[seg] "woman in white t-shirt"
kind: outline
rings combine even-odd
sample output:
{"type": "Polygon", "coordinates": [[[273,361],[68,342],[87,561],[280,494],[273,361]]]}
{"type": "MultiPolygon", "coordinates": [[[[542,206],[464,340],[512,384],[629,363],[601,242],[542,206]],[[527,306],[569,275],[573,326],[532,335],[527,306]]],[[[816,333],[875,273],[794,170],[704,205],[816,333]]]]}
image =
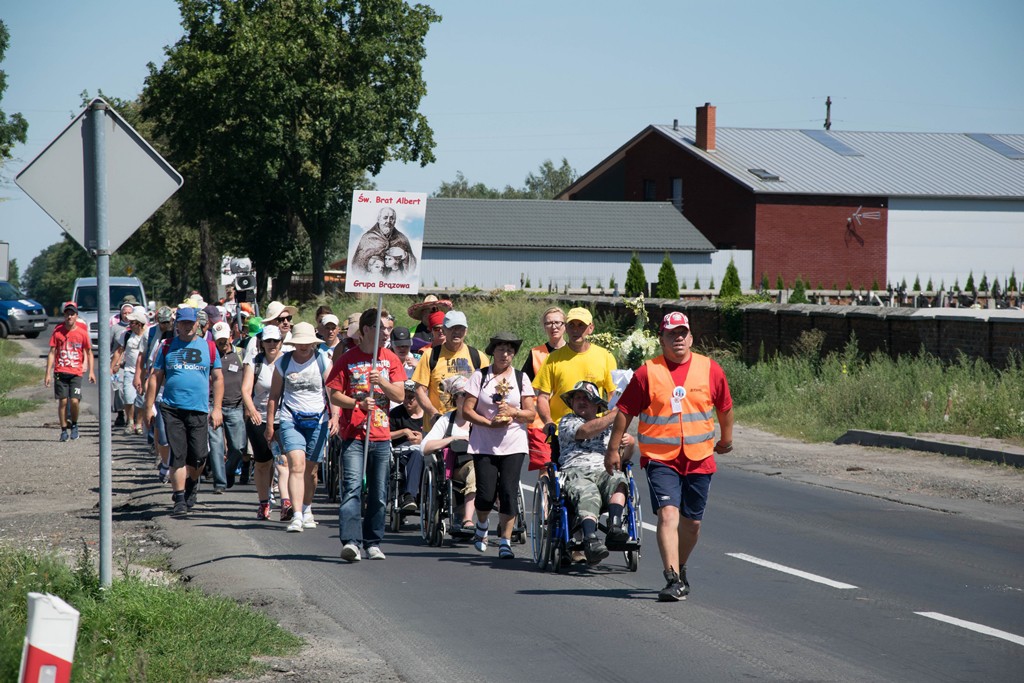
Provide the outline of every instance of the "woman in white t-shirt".
{"type": "Polygon", "coordinates": [[[467,420],[473,425],[469,440],[469,453],[473,454],[477,485],[475,547],[482,553],[487,548],[488,517],[497,497],[499,504],[499,559],[512,559],[511,537],[518,505],[518,492],[521,466],[529,449],[527,427],[535,418],[535,395],[529,378],[511,364],[523,341],[510,332],[500,332],[491,338],[486,352],[492,359],[492,365],[475,372],[470,378],[463,410],[467,420]]]}
{"type": "MultiPolygon", "coordinates": [[[[252,359],[244,362],[245,367],[242,384],[242,396],[245,413],[248,440],[252,444],[255,467],[254,479],[259,502],[257,520],[268,520],[270,516],[270,495],[273,470],[272,463],[280,453],[275,453],[276,445],[266,441],[264,424],[267,417],[267,407],[276,364],[282,353],[282,337],[280,329],[274,326],[267,326],[259,334],[254,336],[253,343],[257,350],[252,359]]],[[[282,521],[291,521],[284,518],[286,514],[285,503],[289,503],[287,515],[291,514],[291,504],[287,494],[287,464],[282,455],[279,469],[283,468],[278,477],[284,488],[282,498],[282,521]]]]}
{"type": "Polygon", "coordinates": [[[329,432],[337,430],[337,419],[331,419],[332,412],[326,397],[325,384],[331,369],[331,361],[316,349],[320,342],[311,323],[301,322],[293,327],[291,341],[295,351],[282,355],[275,365],[275,372],[267,406],[266,440],[271,441],[275,435],[288,461],[288,490],[294,506],[302,504],[302,508],[295,512],[286,531],[299,533],[305,528],[315,528],[317,524],[312,513],[311,504],[316,484],[316,469],[324,454],[329,432]],[[274,423],[275,416],[279,417],[279,430],[274,423]]]}

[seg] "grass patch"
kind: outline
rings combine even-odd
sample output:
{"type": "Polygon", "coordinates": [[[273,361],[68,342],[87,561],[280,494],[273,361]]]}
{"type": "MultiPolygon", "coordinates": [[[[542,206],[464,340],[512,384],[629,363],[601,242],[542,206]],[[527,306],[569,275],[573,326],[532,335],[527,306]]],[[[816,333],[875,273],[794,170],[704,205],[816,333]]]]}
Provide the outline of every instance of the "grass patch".
{"type": "Polygon", "coordinates": [[[749,367],[730,351],[717,350],[710,353],[723,366],[728,377],[739,420],[784,435],[810,441],[831,441],[850,429],[860,429],[914,433],[943,433],[1006,439],[1018,443],[1024,440],[1024,410],[1019,399],[1024,393],[1024,366],[1014,361],[1005,370],[996,370],[981,360],[971,360],[964,356],[950,366],[925,353],[893,359],[880,352],[866,358],[858,353],[855,339],[850,341],[842,352],[820,357],[821,337],[805,333],[796,355],[769,359],[749,367]]]}
{"type": "Polygon", "coordinates": [[[53,555],[32,555],[21,550],[0,548],[0,680],[17,680],[27,616],[27,592],[34,591],[58,595],[81,612],[72,681],[203,681],[222,676],[256,676],[266,669],[252,657],[289,654],[300,648],[301,640],[280,628],[264,615],[224,598],[212,597],[178,586],[148,585],[133,575],[115,580],[110,589],[101,592],[98,577],[89,556],[84,552],[74,569],[53,555]]]}
{"type": "Polygon", "coordinates": [[[42,371],[33,366],[20,363],[15,359],[21,352],[20,346],[14,342],[6,339],[0,339],[0,416],[11,416],[34,409],[41,402],[27,399],[12,398],[7,395],[12,389],[40,382],[42,378],[42,371]]]}

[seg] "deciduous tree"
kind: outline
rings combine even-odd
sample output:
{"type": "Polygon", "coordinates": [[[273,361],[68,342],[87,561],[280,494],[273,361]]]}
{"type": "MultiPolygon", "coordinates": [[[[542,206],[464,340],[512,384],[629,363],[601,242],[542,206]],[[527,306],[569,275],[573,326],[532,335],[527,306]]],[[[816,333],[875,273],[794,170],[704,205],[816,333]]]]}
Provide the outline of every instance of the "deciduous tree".
{"type": "MultiPolygon", "coordinates": [[[[24,143],[27,138],[28,123],[20,113],[14,113],[9,116],[0,109],[0,168],[4,161],[10,158],[13,147],[17,143],[24,143]]],[[[0,63],[2,63],[9,41],[10,34],[4,22],[0,20],[0,63]]],[[[7,87],[5,70],[0,70],[0,102],[7,87]]]]}

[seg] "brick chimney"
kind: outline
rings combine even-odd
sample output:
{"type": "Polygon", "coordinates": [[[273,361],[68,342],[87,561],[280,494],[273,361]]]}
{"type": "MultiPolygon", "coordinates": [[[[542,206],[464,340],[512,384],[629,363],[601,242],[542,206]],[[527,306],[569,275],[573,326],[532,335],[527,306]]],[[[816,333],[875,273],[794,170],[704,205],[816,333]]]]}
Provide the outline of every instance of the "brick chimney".
{"type": "Polygon", "coordinates": [[[696,145],[703,150],[711,152],[715,151],[716,145],[716,108],[708,103],[704,105],[696,108],[696,145]]]}

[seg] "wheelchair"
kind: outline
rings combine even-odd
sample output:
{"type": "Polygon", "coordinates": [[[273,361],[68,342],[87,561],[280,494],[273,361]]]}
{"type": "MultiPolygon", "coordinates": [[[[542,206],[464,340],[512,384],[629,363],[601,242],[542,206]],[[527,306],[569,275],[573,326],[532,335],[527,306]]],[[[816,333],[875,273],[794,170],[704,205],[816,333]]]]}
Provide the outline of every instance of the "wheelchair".
{"type": "MultiPolygon", "coordinates": [[[[445,464],[444,450],[424,455],[424,465],[420,488],[420,522],[421,538],[431,546],[441,546],[447,536],[454,540],[469,541],[473,536],[474,530],[462,531],[460,512],[464,504],[463,495],[457,490],[450,473],[458,469],[460,463],[464,463],[467,456],[449,455],[455,460],[447,468],[445,464]]],[[[527,528],[523,493],[520,485],[517,496],[517,509],[512,534],[511,542],[522,545],[526,543],[527,528]]]]}
{"type": "MultiPolygon", "coordinates": [[[[533,558],[538,569],[560,572],[571,563],[572,552],[583,550],[582,528],[567,496],[563,491],[563,477],[554,461],[547,464],[548,476],[539,479],[534,493],[531,538],[533,558]]],[[[627,498],[622,522],[628,534],[628,540],[618,544],[607,543],[608,551],[623,553],[626,566],[630,572],[637,572],[639,563],[642,533],[641,501],[632,472],[632,462],[626,462],[622,470],[627,482],[627,498]]],[[[603,512],[598,526],[600,532],[607,533],[607,515],[603,512]]]]}
{"type": "Polygon", "coordinates": [[[416,448],[415,446],[401,446],[396,448],[392,448],[386,498],[386,510],[387,530],[394,533],[399,533],[405,517],[418,514],[414,512],[402,512],[400,500],[407,481],[406,472],[406,465],[411,454],[416,448]]]}
{"type": "Polygon", "coordinates": [[[328,437],[327,451],[321,463],[321,479],[324,483],[327,493],[328,501],[332,503],[338,503],[340,494],[342,438],[338,435],[328,437]]]}

